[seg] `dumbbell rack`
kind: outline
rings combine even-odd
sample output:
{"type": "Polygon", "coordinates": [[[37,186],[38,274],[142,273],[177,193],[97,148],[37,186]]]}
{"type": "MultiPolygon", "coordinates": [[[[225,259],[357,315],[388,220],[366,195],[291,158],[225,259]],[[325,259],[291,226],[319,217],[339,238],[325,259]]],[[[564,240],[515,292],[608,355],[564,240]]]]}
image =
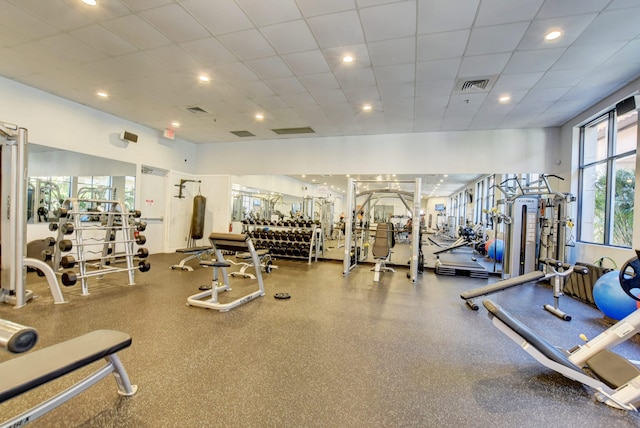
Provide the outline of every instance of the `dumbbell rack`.
{"type": "Polygon", "coordinates": [[[256,249],[269,249],[272,255],[290,258],[307,259],[308,262],[317,261],[321,250],[322,227],[311,222],[293,222],[273,223],[252,223],[243,225],[243,232],[249,233],[256,249]],[[268,227],[268,231],[263,230],[268,227]]]}
{"type": "MultiPolygon", "coordinates": [[[[135,285],[134,278],[134,273],[138,268],[142,271],[149,271],[150,265],[146,262],[141,262],[138,266],[134,266],[134,242],[144,243],[146,239],[142,235],[134,236],[135,218],[140,217],[140,211],[129,212],[120,201],[114,200],[86,199],[72,198],[66,200],[62,206],[63,212],[56,226],[49,225],[51,230],[57,230],[57,244],[52,258],[54,271],[62,275],[63,285],[73,285],[76,277],[81,279],[82,295],[88,295],[88,277],[101,277],[106,274],[126,271],[128,275],[129,285],[135,285]],[[126,261],[127,268],[117,268],[109,265],[115,261],[115,255],[116,245],[122,245],[125,251],[117,255],[126,261]],[[99,206],[103,208],[101,212],[80,210],[81,203],[99,206]],[[73,267],[77,262],[79,274],[69,270],[62,272],[65,267],[73,267]],[[83,221],[83,218],[95,219],[99,217],[99,221],[83,221]],[[64,256],[62,255],[75,249],[75,257],[71,254],[64,256]],[[91,251],[91,248],[102,248],[98,251],[91,251]],[[64,261],[73,260],[70,266],[64,261]],[[88,267],[94,268],[88,271],[88,267]]],[[[137,254],[142,258],[148,256],[148,251],[144,248],[140,248],[137,254]]]]}

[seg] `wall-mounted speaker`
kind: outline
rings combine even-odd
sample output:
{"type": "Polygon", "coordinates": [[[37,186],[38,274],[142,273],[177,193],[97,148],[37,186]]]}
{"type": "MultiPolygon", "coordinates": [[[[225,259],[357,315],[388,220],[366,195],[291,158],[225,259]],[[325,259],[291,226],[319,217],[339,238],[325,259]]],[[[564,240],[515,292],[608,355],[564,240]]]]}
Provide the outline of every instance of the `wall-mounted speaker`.
{"type": "Polygon", "coordinates": [[[127,131],[123,131],[120,135],[120,139],[130,142],[137,143],[138,139],[138,135],[132,133],[127,131]]]}
{"type": "Polygon", "coordinates": [[[634,110],[640,108],[640,96],[636,95],[628,98],[616,104],[616,112],[618,116],[620,116],[634,110]]]}

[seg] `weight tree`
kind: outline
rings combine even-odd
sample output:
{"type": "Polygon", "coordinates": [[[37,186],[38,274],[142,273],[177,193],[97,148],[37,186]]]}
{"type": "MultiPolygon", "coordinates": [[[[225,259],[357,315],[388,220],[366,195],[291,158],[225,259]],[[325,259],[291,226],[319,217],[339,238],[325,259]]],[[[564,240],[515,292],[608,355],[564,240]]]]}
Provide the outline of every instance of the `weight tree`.
{"type": "Polygon", "coordinates": [[[409,278],[413,284],[417,280],[420,243],[420,223],[418,220],[420,216],[421,184],[421,178],[416,178],[414,181],[410,180],[386,181],[370,180],[356,180],[349,177],[347,189],[345,229],[345,237],[343,267],[343,275],[347,276],[352,269],[357,265],[358,257],[357,249],[354,249],[354,259],[352,259],[351,251],[352,244],[356,244],[354,237],[354,230],[356,210],[356,197],[362,195],[356,193],[356,188],[357,184],[366,183],[385,184],[383,183],[394,184],[406,183],[414,186],[413,193],[387,189],[380,189],[367,192],[369,201],[373,193],[382,193],[393,194],[399,197],[408,210],[412,212],[413,219],[411,235],[411,249],[409,278]],[[413,207],[408,203],[407,199],[413,199],[413,207]]]}

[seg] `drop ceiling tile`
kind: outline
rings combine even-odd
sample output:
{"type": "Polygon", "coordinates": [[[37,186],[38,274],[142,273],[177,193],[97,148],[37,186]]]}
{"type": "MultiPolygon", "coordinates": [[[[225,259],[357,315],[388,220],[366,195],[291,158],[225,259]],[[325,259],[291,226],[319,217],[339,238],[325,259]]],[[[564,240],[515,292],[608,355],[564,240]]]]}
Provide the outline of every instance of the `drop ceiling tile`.
{"type": "MultiPolygon", "coordinates": [[[[275,95],[266,96],[254,98],[254,100],[258,105],[267,110],[278,109],[287,107],[285,103],[280,96],[275,95]]],[[[270,88],[268,89],[273,92],[270,88]]]]}
{"type": "Polygon", "coordinates": [[[395,64],[412,63],[415,61],[416,53],[416,37],[408,37],[389,40],[367,43],[370,59],[374,66],[382,66],[395,64]]]}
{"type": "Polygon", "coordinates": [[[359,110],[363,104],[376,104],[380,99],[380,97],[377,86],[362,86],[349,88],[344,89],[344,93],[351,103],[355,109],[359,110]]]}
{"type": "Polygon", "coordinates": [[[293,74],[287,65],[277,56],[273,56],[271,57],[262,58],[246,61],[245,63],[260,79],[265,80],[274,79],[292,76],[293,74]]]}
{"type": "Polygon", "coordinates": [[[120,2],[114,1],[101,2],[99,7],[95,7],[87,5],[84,2],[75,0],[63,0],[68,4],[80,12],[90,17],[93,22],[97,22],[112,19],[120,16],[124,16],[131,13],[127,7],[120,2]]]}
{"type": "Polygon", "coordinates": [[[31,42],[21,45],[0,50],[0,54],[3,59],[0,63],[0,76],[12,78],[25,76],[36,73],[41,73],[46,74],[53,70],[64,68],[67,64],[63,58],[54,51],[43,45],[38,42],[31,42]]]}
{"type": "Polygon", "coordinates": [[[519,73],[545,71],[551,68],[554,63],[558,60],[565,51],[566,47],[557,47],[559,48],[547,49],[541,49],[530,51],[518,51],[514,52],[506,66],[505,65],[504,73],[519,73]]]}
{"type": "Polygon", "coordinates": [[[551,70],[594,69],[605,61],[626,44],[625,42],[612,42],[608,43],[598,43],[594,44],[569,47],[552,67],[551,70]]]}
{"type": "Polygon", "coordinates": [[[258,81],[254,81],[250,82],[241,82],[233,85],[234,87],[248,97],[252,99],[266,98],[267,97],[274,96],[275,94],[272,89],[267,86],[264,82],[258,81]]]}
{"type": "Polygon", "coordinates": [[[305,17],[329,14],[348,10],[355,9],[355,4],[354,0],[325,0],[321,1],[313,0],[297,0],[297,3],[305,17]]]}
{"type": "Polygon", "coordinates": [[[512,91],[524,89],[529,89],[536,85],[537,82],[543,77],[544,73],[542,72],[536,72],[532,73],[504,74],[501,74],[491,90],[506,91],[512,91]]]}
{"type": "Polygon", "coordinates": [[[201,39],[210,36],[209,32],[184,9],[179,4],[171,4],[157,8],[147,10],[140,13],[140,16],[147,21],[162,33],[174,42],[184,42],[192,40],[201,39]]]}
{"type": "Polygon", "coordinates": [[[148,23],[135,15],[129,15],[104,22],[102,25],[109,29],[119,36],[141,49],[150,49],[171,44],[171,41],[164,35],[148,23]]]}
{"type": "Polygon", "coordinates": [[[457,77],[462,58],[452,58],[448,59],[431,61],[418,62],[416,66],[416,81],[433,80],[439,80],[448,79],[455,75],[457,77]]]}
{"type": "Polygon", "coordinates": [[[319,48],[305,20],[297,20],[263,27],[260,30],[265,37],[279,54],[285,54],[306,51],[319,48]]]}
{"type": "Polygon", "coordinates": [[[421,0],[418,4],[418,34],[426,34],[466,29],[472,26],[480,0],[435,0],[429,1],[421,0]]]}
{"type": "Polygon", "coordinates": [[[576,45],[608,42],[609,41],[623,41],[630,40],[636,37],[640,34],[640,28],[637,23],[640,19],[640,7],[634,7],[625,9],[606,11],[598,15],[576,40],[576,45]]]}
{"type": "Polygon", "coordinates": [[[309,74],[313,74],[329,72],[330,68],[322,52],[318,50],[311,50],[311,51],[288,54],[289,55],[283,55],[282,58],[286,64],[290,67],[294,74],[300,76],[309,74]]]}
{"type": "Polygon", "coordinates": [[[77,38],[77,39],[102,52],[110,56],[116,56],[136,51],[137,48],[104,27],[99,25],[93,24],[70,32],[70,34],[77,38]]]}
{"type": "Polygon", "coordinates": [[[253,25],[241,8],[232,0],[216,0],[214,6],[210,0],[187,0],[181,2],[183,7],[208,30],[214,35],[229,33],[249,29],[253,27],[253,25]]]}
{"type": "Polygon", "coordinates": [[[474,25],[477,26],[486,26],[524,21],[529,21],[535,17],[544,0],[482,0],[474,25]]]}
{"type": "MultiPolygon", "coordinates": [[[[614,0],[605,8],[608,10],[619,9],[624,8],[634,7],[638,6],[636,0],[614,0]]],[[[607,3],[606,0],[605,3],[607,3]]]]}
{"type": "Polygon", "coordinates": [[[289,21],[301,18],[301,14],[294,0],[270,0],[268,3],[263,0],[235,0],[253,22],[259,27],[272,24],[289,21]]]}
{"type": "Polygon", "coordinates": [[[0,24],[20,33],[32,39],[36,39],[51,36],[57,33],[57,29],[43,20],[14,5],[5,1],[0,4],[2,11],[0,15],[0,24]]]}
{"type": "MultiPolygon", "coordinates": [[[[81,27],[92,23],[91,18],[86,15],[81,13],[77,10],[64,2],[56,1],[28,0],[12,0],[11,2],[45,21],[54,16],[56,17],[55,21],[51,22],[51,25],[60,30],[66,31],[81,27]]],[[[7,10],[4,6],[5,1],[0,4],[4,15],[7,10]]]]}
{"type": "Polygon", "coordinates": [[[510,53],[504,53],[502,54],[484,55],[468,57],[464,57],[460,65],[459,75],[468,77],[499,74],[502,72],[511,55],[510,53]]]}
{"type": "Polygon", "coordinates": [[[317,105],[317,103],[313,96],[307,93],[301,93],[298,94],[283,95],[282,98],[288,106],[294,108],[304,106],[312,106],[317,105]]]}
{"type": "Polygon", "coordinates": [[[248,30],[230,33],[219,36],[219,40],[232,52],[242,60],[254,59],[256,58],[272,56],[276,55],[276,53],[264,37],[255,29],[248,30]]]}
{"type": "Polygon", "coordinates": [[[463,56],[469,40],[470,30],[461,30],[459,31],[454,31],[430,34],[418,36],[418,42],[417,57],[418,61],[427,61],[459,57],[463,56]]]}
{"type": "Polygon", "coordinates": [[[606,61],[614,62],[618,64],[636,64],[640,63],[640,40],[636,39],[629,42],[621,49],[606,61]]]}
{"type": "MultiPolygon", "coordinates": [[[[363,43],[364,39],[359,17],[356,10],[314,17],[307,20],[312,31],[321,48],[332,48],[347,45],[353,45],[363,43]]],[[[320,4],[325,2],[316,2],[320,4]]]]}
{"type": "Polygon", "coordinates": [[[146,51],[149,55],[159,61],[172,70],[177,71],[187,71],[193,73],[195,79],[198,73],[202,71],[202,65],[194,58],[185,51],[176,45],[170,45],[157,48],[146,51]]]}
{"type": "Polygon", "coordinates": [[[397,83],[399,84],[378,85],[380,95],[386,107],[387,103],[399,99],[411,99],[411,104],[413,107],[413,98],[415,94],[415,84],[411,83],[397,83]]]}
{"type": "MultiPolygon", "coordinates": [[[[90,75],[96,81],[103,81],[107,84],[112,81],[123,81],[130,77],[127,65],[124,64],[112,58],[105,58],[100,60],[85,64],[79,66],[78,71],[79,72],[84,75],[90,75]]],[[[109,88],[101,88],[110,92],[109,88]]],[[[116,96],[116,94],[110,94],[110,96],[116,96]]]]}
{"type": "Polygon", "coordinates": [[[32,40],[32,37],[26,34],[20,33],[12,29],[0,24],[0,47],[9,47],[26,43],[32,40]]]}
{"type": "Polygon", "coordinates": [[[218,75],[224,80],[230,82],[243,82],[256,81],[260,79],[244,64],[240,62],[236,62],[232,63],[224,64],[214,67],[214,75],[218,75]]]}
{"type": "Polygon", "coordinates": [[[545,1],[536,17],[540,19],[569,16],[574,16],[578,10],[581,13],[599,13],[611,0],[564,0],[562,1],[545,1]]]}
{"type": "Polygon", "coordinates": [[[405,37],[415,35],[416,31],[416,0],[412,0],[402,2],[366,8],[360,10],[360,17],[367,41],[375,41],[405,37]]]}
{"type": "Polygon", "coordinates": [[[274,79],[268,80],[264,82],[273,89],[275,93],[279,94],[280,96],[296,94],[305,93],[307,92],[305,88],[296,77],[285,77],[287,78],[274,79]]]}
{"type": "Polygon", "coordinates": [[[118,56],[115,59],[130,68],[131,72],[131,78],[140,77],[144,77],[149,75],[170,72],[170,69],[160,62],[150,56],[145,52],[134,52],[129,54],[118,56]]]}
{"type": "Polygon", "coordinates": [[[531,22],[530,26],[518,46],[518,50],[553,49],[551,48],[566,47],[572,44],[590,24],[596,18],[597,14],[586,14],[577,16],[543,19],[537,19],[531,22]],[[551,30],[562,28],[563,33],[562,37],[553,41],[544,41],[544,35],[551,30]]]}
{"type": "Polygon", "coordinates": [[[312,95],[315,99],[319,105],[329,105],[336,104],[347,103],[348,101],[344,93],[341,89],[332,89],[330,90],[325,90],[318,92],[312,92],[312,95]]]}
{"type": "Polygon", "coordinates": [[[66,57],[74,61],[81,62],[88,62],[98,60],[105,57],[105,54],[83,43],[70,35],[66,33],[58,33],[60,34],[40,40],[43,45],[48,47],[64,57],[66,57]]]}
{"type": "Polygon", "coordinates": [[[338,82],[333,73],[317,73],[319,74],[303,75],[298,77],[301,83],[311,92],[329,91],[335,89],[341,88],[338,82]]]}
{"type": "Polygon", "coordinates": [[[202,64],[213,66],[238,61],[237,57],[232,53],[214,37],[208,37],[208,38],[182,43],[178,45],[184,49],[202,64]]]}
{"type": "Polygon", "coordinates": [[[394,65],[389,66],[375,67],[374,70],[375,75],[378,85],[388,85],[400,83],[413,83],[415,80],[415,66],[412,62],[408,64],[394,65]]]}
{"type": "Polygon", "coordinates": [[[416,97],[422,98],[447,96],[447,98],[451,95],[455,83],[455,79],[448,79],[446,80],[437,80],[421,81],[416,83],[416,97]]]}
{"type": "Polygon", "coordinates": [[[563,96],[569,91],[570,87],[563,88],[533,89],[520,101],[524,103],[535,102],[553,102],[557,100],[563,96]]]}
{"type": "Polygon", "coordinates": [[[517,23],[491,26],[472,29],[465,55],[481,55],[508,52],[515,50],[527,29],[530,22],[519,22],[517,23]]]}
{"type": "Polygon", "coordinates": [[[172,2],[172,0],[118,0],[132,10],[136,12],[156,7],[162,6],[168,4],[172,2]]]}
{"type": "Polygon", "coordinates": [[[360,68],[362,69],[340,70],[335,72],[336,77],[340,83],[343,88],[363,87],[364,86],[375,85],[375,77],[373,71],[369,68],[360,68]]]}

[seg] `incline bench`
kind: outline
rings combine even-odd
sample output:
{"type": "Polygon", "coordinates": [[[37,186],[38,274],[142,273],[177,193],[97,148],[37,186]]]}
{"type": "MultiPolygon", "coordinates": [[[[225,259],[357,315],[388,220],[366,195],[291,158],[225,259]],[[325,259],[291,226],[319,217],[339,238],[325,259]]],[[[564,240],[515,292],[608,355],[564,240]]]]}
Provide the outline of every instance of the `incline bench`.
{"type": "Polygon", "coordinates": [[[10,360],[0,363],[0,403],[17,396],[104,358],[107,364],[62,392],[39,404],[27,411],[0,424],[1,428],[22,426],[61,405],[112,373],[116,381],[119,395],[133,396],[138,388],[131,384],[127,374],[116,353],[130,346],[132,342],[131,336],[123,332],[108,330],[97,330],[79,337],[22,355],[10,360]]]}
{"type": "Polygon", "coordinates": [[[260,268],[260,257],[254,247],[249,234],[212,233],[209,238],[216,256],[216,260],[206,261],[201,261],[200,266],[209,266],[214,268],[212,284],[211,289],[191,296],[187,298],[187,305],[219,310],[222,312],[227,311],[265,294],[263,281],[260,268]],[[247,252],[250,256],[252,263],[255,268],[255,278],[258,283],[258,290],[227,303],[220,303],[218,300],[218,292],[231,290],[229,283],[229,279],[225,269],[232,264],[225,260],[222,251],[243,252],[247,252]],[[217,270],[219,267],[222,271],[222,276],[223,285],[221,285],[217,277],[217,270]]]}

